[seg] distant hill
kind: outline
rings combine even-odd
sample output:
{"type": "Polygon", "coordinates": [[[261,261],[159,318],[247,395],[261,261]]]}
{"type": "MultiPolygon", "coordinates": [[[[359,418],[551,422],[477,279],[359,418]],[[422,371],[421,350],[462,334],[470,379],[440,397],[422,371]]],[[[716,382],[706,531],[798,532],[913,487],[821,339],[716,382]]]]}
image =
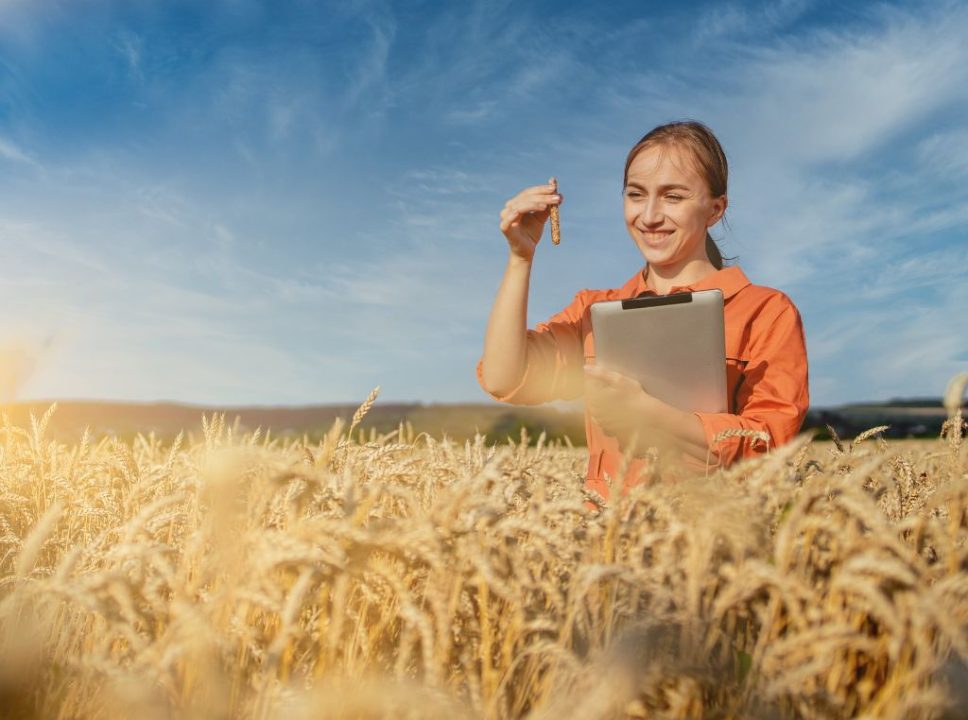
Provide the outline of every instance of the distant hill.
{"type": "MultiPolygon", "coordinates": [[[[163,438],[171,438],[181,431],[199,434],[202,416],[223,413],[230,424],[237,419],[243,429],[267,428],[275,435],[300,435],[321,436],[339,417],[348,423],[358,404],[290,406],[202,406],[174,403],[137,403],[86,401],[60,401],[48,430],[48,436],[65,441],[78,440],[87,427],[96,435],[111,434],[125,438],[140,433],[154,433],[163,438]]],[[[388,432],[398,428],[401,423],[410,423],[416,433],[424,432],[439,438],[443,433],[460,442],[479,431],[493,441],[519,437],[522,427],[535,439],[544,430],[551,439],[569,439],[575,446],[585,443],[583,416],[580,411],[563,411],[550,406],[531,408],[490,403],[461,404],[382,403],[378,400],[363,422],[362,429],[388,432]]],[[[842,437],[849,438],[873,426],[889,425],[888,435],[894,437],[937,436],[946,414],[939,398],[909,400],[895,400],[885,403],[858,403],[826,408],[811,408],[804,425],[825,436],[828,424],[842,437]]],[[[2,408],[13,424],[28,428],[30,413],[40,418],[52,403],[39,401],[7,405],[2,408]]]]}
{"type": "Polygon", "coordinates": [[[828,425],[841,437],[849,438],[872,427],[888,425],[889,429],[884,433],[888,437],[898,438],[911,437],[937,437],[947,414],[940,398],[917,398],[913,399],[894,399],[885,403],[854,403],[835,407],[810,409],[804,424],[805,428],[816,428],[819,438],[829,435],[828,425]]]}
{"type": "MultiPolygon", "coordinates": [[[[340,417],[348,424],[358,404],[291,406],[240,406],[236,407],[202,406],[174,403],[142,403],[83,401],[60,401],[50,423],[48,436],[66,441],[79,439],[87,427],[96,435],[111,434],[123,437],[152,432],[163,438],[174,437],[179,432],[200,433],[202,416],[223,413],[229,425],[237,419],[244,430],[270,429],[274,435],[300,435],[321,436],[340,417]]],[[[566,435],[574,444],[584,444],[584,427],[582,414],[575,412],[563,412],[551,407],[525,408],[494,404],[454,404],[382,403],[378,400],[368,413],[361,426],[366,431],[389,432],[398,428],[401,423],[410,423],[415,433],[425,432],[439,438],[443,434],[460,441],[474,436],[478,430],[493,440],[504,440],[508,435],[517,439],[523,426],[533,438],[546,431],[550,439],[564,439],[566,435]]],[[[28,402],[2,406],[12,424],[29,429],[31,413],[39,419],[47,410],[52,402],[28,402]]]]}

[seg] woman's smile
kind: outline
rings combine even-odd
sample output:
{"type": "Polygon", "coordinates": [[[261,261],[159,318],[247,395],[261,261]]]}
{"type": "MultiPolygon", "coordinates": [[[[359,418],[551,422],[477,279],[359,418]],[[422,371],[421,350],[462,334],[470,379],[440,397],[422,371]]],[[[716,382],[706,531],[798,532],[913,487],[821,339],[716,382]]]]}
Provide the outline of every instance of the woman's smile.
{"type": "Polygon", "coordinates": [[[654,247],[659,247],[668,240],[674,231],[672,230],[640,230],[641,235],[647,244],[654,247]]]}

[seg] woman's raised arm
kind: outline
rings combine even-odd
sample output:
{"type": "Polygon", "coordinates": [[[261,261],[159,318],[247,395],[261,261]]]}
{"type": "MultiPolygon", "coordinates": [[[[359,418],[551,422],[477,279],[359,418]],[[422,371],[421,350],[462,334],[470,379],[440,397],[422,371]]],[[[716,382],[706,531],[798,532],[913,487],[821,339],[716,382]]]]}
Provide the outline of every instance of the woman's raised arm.
{"type": "Polygon", "coordinates": [[[482,379],[485,389],[493,395],[503,395],[516,387],[523,377],[527,360],[527,307],[531,269],[536,247],[540,240],[552,205],[560,205],[562,198],[557,192],[557,184],[553,178],[547,184],[527,188],[508,201],[502,211],[500,227],[508,242],[509,255],[503,278],[489,316],[485,337],[482,367],[482,379]]]}

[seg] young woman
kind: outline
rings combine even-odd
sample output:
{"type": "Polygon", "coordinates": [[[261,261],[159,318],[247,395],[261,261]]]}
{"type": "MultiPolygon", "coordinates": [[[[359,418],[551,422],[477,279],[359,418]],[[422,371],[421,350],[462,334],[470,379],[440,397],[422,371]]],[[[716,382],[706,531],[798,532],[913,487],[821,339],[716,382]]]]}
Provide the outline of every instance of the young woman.
{"type": "MultiPolygon", "coordinates": [[[[531,265],[551,207],[563,202],[555,181],[521,190],[502,210],[500,225],[510,250],[508,262],[489,320],[477,379],[493,398],[521,405],[584,397],[589,458],[588,487],[607,496],[606,476],[618,480],[624,450],[635,437],[639,447],[672,443],[700,466],[729,464],[789,441],[799,430],[808,406],[808,370],[801,318],[791,299],[777,290],[751,284],[739,266],[724,268],[723,258],[707,230],[721,220],[727,207],[727,161],[718,140],[704,124],[688,121],[658,126],[642,138],[627,155],[624,180],[624,215],[628,232],[645,259],[645,266],[618,289],[580,290],[569,306],[531,331],[525,326],[531,265]],[[729,413],[684,412],[651,396],[633,379],[594,366],[595,351],[589,313],[589,305],[600,301],[717,288],[723,291],[729,413]],[[721,432],[730,429],[756,430],[769,436],[769,443],[749,434],[723,438],[721,432]]],[[[630,463],[624,484],[636,481],[642,461],[630,463]]]]}

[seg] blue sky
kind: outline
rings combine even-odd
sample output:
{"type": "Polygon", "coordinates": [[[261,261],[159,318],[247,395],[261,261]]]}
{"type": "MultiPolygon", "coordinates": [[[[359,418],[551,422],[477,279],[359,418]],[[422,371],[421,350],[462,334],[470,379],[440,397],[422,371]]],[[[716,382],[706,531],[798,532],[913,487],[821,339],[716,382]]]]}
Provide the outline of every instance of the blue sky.
{"type": "Polygon", "coordinates": [[[2,355],[30,365],[18,389],[20,399],[77,398],[280,404],[359,401],[378,383],[386,400],[482,401],[473,371],[507,250],[497,222],[500,208],[519,188],[557,176],[564,195],[561,247],[542,244],[536,259],[529,316],[532,324],[563,308],[579,288],[619,286],[642,265],[622,223],[620,185],[625,153],[654,125],[684,116],[703,120],[717,132],[731,161],[729,226],[713,231],[754,282],[781,288],[797,302],[805,321],[814,405],[940,394],[948,378],[968,365],[968,11],[963,3],[718,2],[673,4],[534,2],[317,2],[234,0],[0,0],[0,339],[2,355]]]}

